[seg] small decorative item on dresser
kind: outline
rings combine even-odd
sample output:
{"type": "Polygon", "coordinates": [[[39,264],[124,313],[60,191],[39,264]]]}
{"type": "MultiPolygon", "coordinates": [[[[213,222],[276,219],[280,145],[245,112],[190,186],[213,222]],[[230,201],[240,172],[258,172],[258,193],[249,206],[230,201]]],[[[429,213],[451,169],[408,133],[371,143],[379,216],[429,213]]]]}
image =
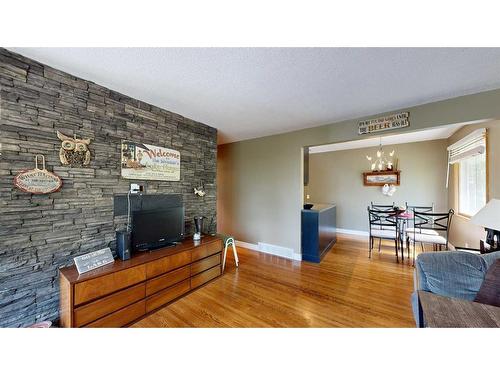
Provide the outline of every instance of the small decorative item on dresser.
{"type": "Polygon", "coordinates": [[[201,239],[201,237],[203,230],[203,219],[206,217],[202,216],[196,216],[195,218],[194,216],[195,232],[193,236],[193,240],[197,241],[201,239]]]}
{"type": "Polygon", "coordinates": [[[61,146],[59,153],[60,160],[63,165],[76,166],[86,166],[90,164],[90,160],[91,154],[88,146],[90,143],[90,139],[78,139],[75,134],[73,138],[65,135],[58,131],[57,132],[57,137],[62,141],[61,146]]]}
{"type": "Polygon", "coordinates": [[[59,190],[62,185],[61,178],[53,173],[46,170],[45,165],[45,159],[43,155],[35,155],[35,169],[27,170],[22,171],[14,177],[14,186],[27,193],[38,194],[48,194],[59,190]],[[41,158],[42,169],[38,169],[38,159],[41,158]]]}
{"type": "Polygon", "coordinates": [[[109,247],[89,253],[74,258],[75,265],[79,274],[84,273],[114,262],[114,258],[109,247]]]}

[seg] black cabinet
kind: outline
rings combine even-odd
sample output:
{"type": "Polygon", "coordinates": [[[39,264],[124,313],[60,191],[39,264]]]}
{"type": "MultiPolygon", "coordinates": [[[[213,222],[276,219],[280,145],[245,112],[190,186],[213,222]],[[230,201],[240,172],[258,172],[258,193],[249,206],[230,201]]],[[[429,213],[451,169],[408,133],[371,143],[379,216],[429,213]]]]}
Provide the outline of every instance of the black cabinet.
{"type": "Polygon", "coordinates": [[[333,245],[336,241],[336,205],[314,204],[311,210],[307,210],[303,209],[301,214],[302,226],[301,242],[302,260],[319,263],[323,257],[333,245]]]}

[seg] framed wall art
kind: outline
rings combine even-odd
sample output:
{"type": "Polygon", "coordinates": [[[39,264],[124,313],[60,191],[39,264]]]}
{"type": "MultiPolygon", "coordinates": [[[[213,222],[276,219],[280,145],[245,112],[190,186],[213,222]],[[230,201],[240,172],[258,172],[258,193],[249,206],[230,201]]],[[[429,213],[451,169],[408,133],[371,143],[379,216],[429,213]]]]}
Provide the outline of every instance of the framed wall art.
{"type": "Polygon", "coordinates": [[[122,141],[121,146],[121,177],[128,179],[151,180],[172,181],[180,181],[180,154],[178,151],[158,146],[128,141],[122,141]]]}
{"type": "Polygon", "coordinates": [[[385,184],[399,186],[400,184],[400,171],[381,171],[377,172],[363,172],[363,180],[364,186],[384,186],[385,184]]]}

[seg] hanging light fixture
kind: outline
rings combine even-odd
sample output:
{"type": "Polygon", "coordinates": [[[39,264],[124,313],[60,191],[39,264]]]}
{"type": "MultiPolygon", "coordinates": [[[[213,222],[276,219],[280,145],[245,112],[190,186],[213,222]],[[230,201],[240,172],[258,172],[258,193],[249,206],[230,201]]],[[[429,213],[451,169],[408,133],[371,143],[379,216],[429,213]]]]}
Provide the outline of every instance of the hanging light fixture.
{"type": "Polygon", "coordinates": [[[372,156],[366,155],[367,160],[371,163],[371,171],[382,171],[386,169],[392,169],[393,165],[393,157],[396,151],[392,150],[389,154],[389,158],[385,157],[385,153],[382,147],[382,141],[380,137],[379,148],[376,153],[376,159],[374,160],[372,156]]]}

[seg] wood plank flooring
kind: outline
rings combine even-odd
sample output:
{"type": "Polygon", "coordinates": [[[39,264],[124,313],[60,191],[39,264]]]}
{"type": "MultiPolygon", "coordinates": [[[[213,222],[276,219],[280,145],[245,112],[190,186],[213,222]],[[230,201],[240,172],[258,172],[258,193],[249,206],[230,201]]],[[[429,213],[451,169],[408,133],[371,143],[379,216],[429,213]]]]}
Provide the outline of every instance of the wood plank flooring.
{"type": "Polygon", "coordinates": [[[224,275],[218,279],[136,323],[132,327],[414,327],[409,296],[413,289],[413,268],[408,261],[397,263],[389,242],[380,253],[375,249],[372,259],[368,259],[367,238],[342,235],[320,264],[294,261],[245,249],[237,248],[241,267],[235,268],[232,255],[228,253],[228,261],[224,275]]]}

